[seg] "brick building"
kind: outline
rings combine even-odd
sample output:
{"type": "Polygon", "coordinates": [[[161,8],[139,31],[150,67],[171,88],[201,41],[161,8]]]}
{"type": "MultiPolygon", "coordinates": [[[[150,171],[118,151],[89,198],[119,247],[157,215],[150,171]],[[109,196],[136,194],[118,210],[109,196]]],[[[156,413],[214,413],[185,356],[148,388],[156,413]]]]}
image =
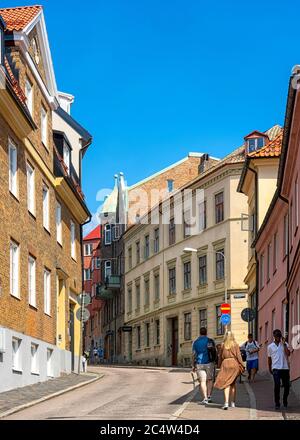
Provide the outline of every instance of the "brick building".
{"type": "Polygon", "coordinates": [[[73,97],[58,92],[49,47],[42,6],[34,6],[5,9],[0,9],[1,52],[0,57],[0,209],[1,223],[0,246],[0,374],[1,378],[0,391],[35,383],[78,369],[81,352],[81,325],[75,314],[79,307],[77,299],[82,290],[81,241],[81,227],[90,217],[81,189],[81,161],[92,137],[70,116],[66,102],[72,101],[73,97]]]}
{"type": "Polygon", "coordinates": [[[101,255],[100,251],[101,239],[101,224],[95,228],[83,238],[84,273],[84,289],[85,293],[89,294],[92,300],[92,302],[87,307],[90,313],[90,319],[85,323],[84,332],[84,349],[92,353],[93,347],[98,347],[103,346],[102,330],[101,325],[101,309],[103,305],[103,302],[95,297],[97,285],[101,282],[101,255]]]}

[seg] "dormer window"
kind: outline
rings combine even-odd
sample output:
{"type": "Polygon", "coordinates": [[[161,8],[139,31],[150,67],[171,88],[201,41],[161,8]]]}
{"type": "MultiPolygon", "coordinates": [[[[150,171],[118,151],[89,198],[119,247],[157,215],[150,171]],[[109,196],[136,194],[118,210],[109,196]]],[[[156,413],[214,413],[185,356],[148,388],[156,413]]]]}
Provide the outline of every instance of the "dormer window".
{"type": "Polygon", "coordinates": [[[246,142],[246,149],[248,154],[252,153],[264,147],[265,146],[269,139],[267,135],[258,131],[254,131],[244,138],[246,142]]]}
{"type": "Polygon", "coordinates": [[[248,140],[248,152],[250,153],[255,151],[263,147],[264,145],[264,138],[262,137],[258,138],[252,138],[248,140]]]}

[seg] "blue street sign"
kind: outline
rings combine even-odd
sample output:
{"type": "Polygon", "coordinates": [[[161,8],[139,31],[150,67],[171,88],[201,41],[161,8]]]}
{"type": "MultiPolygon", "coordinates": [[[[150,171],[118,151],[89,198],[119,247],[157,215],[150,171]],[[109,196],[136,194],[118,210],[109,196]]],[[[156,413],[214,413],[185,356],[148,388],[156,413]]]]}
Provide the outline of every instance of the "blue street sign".
{"type": "Polygon", "coordinates": [[[229,314],[225,314],[221,315],[221,316],[220,320],[223,325],[227,325],[230,324],[231,319],[229,314]]]}

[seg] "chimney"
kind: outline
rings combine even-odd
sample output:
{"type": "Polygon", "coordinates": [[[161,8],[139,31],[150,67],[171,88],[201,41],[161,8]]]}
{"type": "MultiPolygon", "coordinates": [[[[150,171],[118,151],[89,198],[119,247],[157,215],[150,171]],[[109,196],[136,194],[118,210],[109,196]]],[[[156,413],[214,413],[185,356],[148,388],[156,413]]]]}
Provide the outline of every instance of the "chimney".
{"type": "Polygon", "coordinates": [[[209,161],[209,154],[206,153],[202,155],[200,159],[200,163],[198,169],[198,174],[201,174],[206,170],[208,161],[209,161]]]}

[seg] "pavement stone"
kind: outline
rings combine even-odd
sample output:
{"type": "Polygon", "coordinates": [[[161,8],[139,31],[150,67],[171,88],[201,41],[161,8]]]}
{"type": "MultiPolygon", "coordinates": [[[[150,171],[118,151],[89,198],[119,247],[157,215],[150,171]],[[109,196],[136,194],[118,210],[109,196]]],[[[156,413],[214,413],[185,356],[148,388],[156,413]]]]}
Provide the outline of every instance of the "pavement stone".
{"type": "Polygon", "coordinates": [[[38,383],[20,388],[15,389],[0,393],[0,415],[15,408],[25,405],[37,400],[51,396],[51,395],[90,381],[94,378],[100,377],[96,374],[80,374],[80,375],[72,373],[68,375],[63,375],[58,378],[50,379],[47,381],[38,383]]]}

